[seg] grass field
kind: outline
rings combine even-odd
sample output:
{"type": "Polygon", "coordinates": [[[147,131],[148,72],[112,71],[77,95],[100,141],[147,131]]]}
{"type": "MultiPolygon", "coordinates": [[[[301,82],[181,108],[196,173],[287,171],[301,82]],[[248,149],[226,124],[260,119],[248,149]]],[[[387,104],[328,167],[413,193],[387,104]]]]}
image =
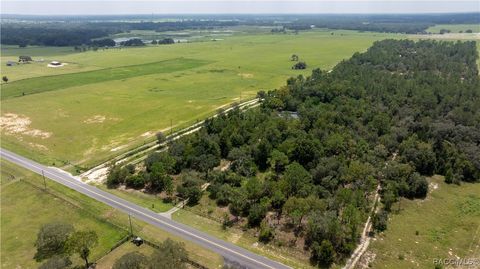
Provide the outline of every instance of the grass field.
{"type": "Polygon", "coordinates": [[[117,260],[124,255],[131,252],[138,252],[148,257],[149,256],[154,252],[154,248],[146,245],[144,244],[139,247],[138,247],[132,243],[128,242],[127,242],[114,250],[107,255],[103,257],[99,260],[97,262],[97,268],[106,269],[111,269],[116,260],[117,260]]]}
{"type": "Polygon", "coordinates": [[[434,268],[433,259],[438,258],[442,259],[473,258],[480,259],[480,184],[468,184],[463,182],[461,186],[453,185],[448,185],[443,182],[443,177],[436,176],[430,179],[430,192],[425,200],[410,200],[402,199],[401,204],[401,210],[399,214],[391,214],[387,231],[377,236],[369,247],[368,256],[376,255],[371,268],[434,268]]]}
{"type": "Polygon", "coordinates": [[[426,32],[433,33],[439,33],[441,29],[444,29],[449,30],[453,33],[459,33],[460,31],[464,32],[467,30],[472,30],[474,34],[475,33],[480,33],[480,24],[438,24],[427,29],[426,32]]]}
{"type": "MultiPolygon", "coordinates": [[[[0,248],[2,264],[1,268],[37,268],[38,264],[32,259],[35,251],[33,244],[39,228],[43,223],[57,220],[61,220],[72,223],[78,229],[93,229],[99,234],[100,244],[92,253],[93,260],[97,260],[106,254],[113,245],[127,234],[128,224],[128,216],[99,202],[51,181],[47,180],[48,192],[43,191],[43,182],[41,177],[6,161],[1,160],[1,241],[0,248]]],[[[223,259],[218,255],[189,242],[178,238],[143,222],[133,219],[133,230],[135,234],[154,242],[158,243],[168,238],[178,241],[184,242],[191,259],[209,268],[219,268],[223,263],[223,259]]]]}
{"type": "Polygon", "coordinates": [[[46,62],[54,59],[68,64],[65,68],[47,68],[45,63],[35,63],[2,68],[2,74],[9,77],[9,84],[2,84],[2,96],[22,96],[3,100],[1,110],[3,147],[48,164],[63,167],[75,172],[88,168],[121,152],[152,139],[155,132],[168,129],[173,122],[173,128],[187,125],[204,118],[226,104],[255,96],[257,91],[272,89],[283,85],[288,77],[311,73],[312,68],[330,69],[341,60],[350,57],[354,52],[366,50],[375,40],[401,36],[397,35],[374,33],[359,33],[352,31],[323,31],[319,30],[297,34],[277,35],[270,34],[234,35],[219,41],[186,43],[138,48],[91,51],[80,53],[65,53],[63,47],[57,56],[48,48],[7,49],[1,60],[3,67],[6,60],[13,59],[19,55],[38,55],[33,58],[44,58],[46,62]],[[290,56],[295,53],[308,64],[307,70],[292,70],[290,56]],[[111,72],[120,71],[123,75],[126,69],[131,72],[124,76],[111,72]]]}
{"type": "Polygon", "coordinates": [[[44,224],[56,221],[60,221],[72,224],[77,230],[88,229],[96,231],[99,237],[99,244],[93,251],[91,258],[95,260],[102,256],[117,242],[127,235],[126,231],[108,223],[95,218],[87,212],[71,204],[65,202],[28,183],[25,178],[31,176],[9,163],[2,161],[1,174],[2,181],[1,184],[1,252],[2,268],[35,268],[39,265],[33,258],[35,251],[34,243],[36,239],[36,235],[41,226],[44,224]]]}
{"type": "Polygon", "coordinates": [[[4,85],[1,94],[1,100],[14,97],[19,97],[30,94],[63,89],[78,86],[116,80],[122,80],[134,77],[154,74],[174,72],[194,68],[209,63],[205,61],[179,58],[175,59],[151,63],[102,69],[94,71],[90,71],[61,75],[41,77],[21,80],[14,83],[4,85]]]}
{"type": "Polygon", "coordinates": [[[155,212],[165,212],[172,208],[174,204],[168,203],[164,203],[161,198],[153,194],[144,193],[140,191],[129,189],[111,189],[107,188],[104,184],[100,184],[96,187],[113,194],[119,197],[151,210],[155,212]]]}

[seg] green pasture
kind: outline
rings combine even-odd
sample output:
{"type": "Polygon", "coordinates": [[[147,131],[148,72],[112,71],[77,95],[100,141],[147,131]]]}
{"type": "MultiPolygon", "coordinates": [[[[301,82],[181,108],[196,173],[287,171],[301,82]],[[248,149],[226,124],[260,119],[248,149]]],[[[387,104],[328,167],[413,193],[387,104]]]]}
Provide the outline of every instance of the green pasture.
{"type": "Polygon", "coordinates": [[[180,59],[175,59],[158,62],[137,65],[109,68],[92,71],[83,72],[61,75],[49,76],[27,79],[3,85],[1,96],[1,100],[8,98],[49,91],[62,89],[114,80],[121,80],[146,75],[164,73],[168,73],[197,67],[209,63],[205,61],[178,58],[180,59]]]}
{"type": "MultiPolygon", "coordinates": [[[[309,74],[313,68],[331,69],[335,64],[356,52],[365,50],[376,40],[403,36],[389,34],[318,30],[293,34],[270,34],[234,35],[219,41],[184,43],[169,45],[148,46],[140,48],[114,49],[52,55],[44,57],[67,63],[68,70],[64,71],[60,68],[51,68],[35,63],[2,68],[2,75],[7,75],[11,81],[2,85],[2,102],[1,113],[10,125],[10,132],[2,127],[2,146],[42,162],[67,168],[73,171],[86,169],[127,149],[152,139],[155,132],[185,126],[212,114],[219,108],[231,103],[254,97],[258,90],[268,90],[282,86],[288,77],[309,74]],[[297,54],[308,66],[307,70],[292,70],[291,54],[297,54]],[[17,128],[21,122],[29,124],[22,131],[17,128]]],[[[5,60],[16,56],[11,53],[6,56],[2,55],[2,67],[5,60]]],[[[17,49],[28,56],[28,49],[40,50],[40,48],[17,49]]]]}
{"type": "Polygon", "coordinates": [[[429,179],[430,185],[429,194],[425,200],[413,200],[403,199],[395,209],[400,208],[400,213],[390,214],[387,230],[376,237],[370,245],[367,255],[376,254],[371,268],[434,268],[433,259],[480,258],[480,184],[463,183],[459,186],[444,184],[443,177],[435,176],[429,179]]]}
{"type": "MultiPolygon", "coordinates": [[[[120,249],[105,256],[112,246],[128,234],[129,222],[127,215],[100,202],[94,200],[68,188],[47,179],[47,192],[43,190],[43,182],[42,177],[7,161],[1,160],[0,174],[1,184],[1,226],[0,257],[2,261],[1,268],[37,268],[39,264],[32,259],[35,252],[34,244],[38,230],[42,224],[54,221],[63,221],[71,223],[78,229],[92,229],[96,231],[99,237],[99,244],[93,251],[91,255],[92,260],[107,260],[109,264],[120,256],[116,255],[126,250],[136,250],[128,243],[124,244],[120,249]]],[[[185,240],[179,238],[144,222],[132,218],[133,230],[134,234],[153,242],[159,243],[168,238],[185,243],[190,259],[208,268],[219,268],[223,263],[223,258],[217,254],[185,240]]],[[[79,259],[74,261],[83,264],[79,259]]]]}
{"type": "MultiPolygon", "coordinates": [[[[99,238],[99,245],[93,249],[92,260],[100,258],[117,242],[127,235],[127,232],[108,223],[95,218],[87,212],[48,193],[29,183],[27,177],[37,177],[22,170],[12,164],[2,161],[1,174],[2,181],[1,186],[1,252],[2,268],[36,268],[39,264],[33,258],[35,251],[34,245],[37,233],[43,224],[58,221],[70,223],[78,230],[87,229],[96,231],[99,238]]],[[[80,259],[74,261],[82,265],[80,259]]]]}
{"type": "Polygon", "coordinates": [[[439,33],[441,29],[444,29],[449,30],[453,33],[459,33],[460,31],[464,32],[469,29],[473,31],[473,33],[480,33],[480,24],[439,24],[428,28],[425,32],[434,33],[439,33]]]}

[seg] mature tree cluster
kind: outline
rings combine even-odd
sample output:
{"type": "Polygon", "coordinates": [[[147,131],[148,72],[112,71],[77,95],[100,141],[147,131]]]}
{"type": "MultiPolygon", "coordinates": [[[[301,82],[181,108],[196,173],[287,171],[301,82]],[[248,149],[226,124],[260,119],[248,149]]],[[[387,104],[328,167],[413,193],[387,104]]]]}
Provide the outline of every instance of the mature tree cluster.
{"type": "Polygon", "coordinates": [[[157,41],[157,44],[161,45],[164,44],[173,44],[175,43],[174,39],[170,38],[163,38],[165,39],[161,39],[157,41]]]}
{"type": "Polygon", "coordinates": [[[120,42],[120,45],[123,46],[144,46],[145,44],[142,40],[137,38],[132,38],[134,39],[130,39],[126,41],[120,42]]]}
{"type": "MultiPolygon", "coordinates": [[[[189,169],[205,173],[205,179],[211,183],[208,189],[209,195],[220,206],[228,206],[230,213],[238,219],[243,218],[249,227],[260,227],[261,240],[266,242],[275,237],[275,228],[282,223],[291,228],[296,237],[305,237],[306,246],[311,250],[312,261],[325,265],[340,261],[352,252],[359,236],[360,227],[368,215],[371,207],[369,196],[380,184],[383,209],[374,216],[374,228],[379,231],[386,229],[386,220],[393,204],[401,197],[412,199],[425,197],[428,192],[428,183],[425,177],[436,173],[445,174],[450,181],[479,181],[480,174],[480,86],[476,61],[478,57],[475,42],[451,42],[392,40],[377,41],[366,53],[355,53],[352,58],[337,65],[330,73],[316,69],[308,79],[301,76],[289,79],[286,86],[273,91],[259,93],[263,99],[262,107],[244,112],[235,109],[205,121],[204,127],[197,133],[169,142],[168,155],[174,160],[171,164],[174,174],[189,169]],[[210,171],[219,164],[221,158],[231,163],[226,171],[210,171]],[[281,222],[268,217],[268,212],[273,212],[281,222]],[[261,177],[256,176],[259,171],[263,172],[261,177]]],[[[188,180],[184,187],[196,185],[188,180]]]]}
{"type": "Polygon", "coordinates": [[[109,188],[115,188],[120,185],[124,185],[129,188],[138,189],[145,189],[153,193],[159,193],[164,191],[168,194],[172,194],[174,188],[172,179],[170,175],[175,171],[174,169],[175,161],[172,157],[165,153],[154,153],[147,158],[145,162],[145,170],[139,172],[135,171],[135,166],[129,165],[123,167],[119,165],[112,165],[109,170],[106,183],[109,188]]]}
{"type": "Polygon", "coordinates": [[[305,69],[307,68],[307,64],[305,62],[301,61],[296,63],[292,66],[292,69],[298,70],[305,69]]]}
{"type": "Polygon", "coordinates": [[[117,44],[116,43],[113,39],[107,38],[103,39],[98,39],[91,41],[90,45],[96,47],[113,47],[117,44]]]}
{"type": "Polygon", "coordinates": [[[72,263],[69,258],[74,254],[78,254],[81,259],[85,261],[85,268],[89,268],[89,258],[91,250],[94,247],[98,244],[98,235],[93,231],[75,231],[74,227],[71,224],[56,222],[43,225],[38,233],[35,244],[37,251],[34,257],[37,261],[48,260],[39,267],[43,269],[57,269],[68,268],[72,263]]]}
{"type": "Polygon", "coordinates": [[[169,269],[174,268],[183,269],[187,268],[188,254],[184,247],[183,243],[178,243],[170,239],[168,239],[161,243],[151,256],[149,257],[137,252],[128,253],[119,258],[114,264],[112,268],[115,269],[169,269]]]}

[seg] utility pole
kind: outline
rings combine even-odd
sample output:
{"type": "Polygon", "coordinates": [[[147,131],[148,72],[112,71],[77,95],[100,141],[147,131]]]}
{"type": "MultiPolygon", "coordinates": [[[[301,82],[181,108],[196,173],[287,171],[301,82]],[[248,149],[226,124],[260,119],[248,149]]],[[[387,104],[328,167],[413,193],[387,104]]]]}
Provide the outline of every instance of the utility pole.
{"type": "Polygon", "coordinates": [[[133,236],[133,231],[131,217],[129,213],[128,217],[129,217],[130,231],[130,235],[133,236]]]}
{"type": "Polygon", "coordinates": [[[46,190],[47,189],[46,180],[44,175],[44,171],[42,169],[42,175],[44,183],[44,189],[46,190]]]}

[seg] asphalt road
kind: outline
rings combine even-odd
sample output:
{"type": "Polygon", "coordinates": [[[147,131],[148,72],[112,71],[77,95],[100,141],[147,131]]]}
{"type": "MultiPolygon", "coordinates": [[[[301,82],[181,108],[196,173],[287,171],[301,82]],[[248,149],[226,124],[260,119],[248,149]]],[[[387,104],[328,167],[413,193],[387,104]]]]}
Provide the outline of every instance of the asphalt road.
{"type": "Polygon", "coordinates": [[[259,255],[253,253],[235,245],[216,238],[185,225],[171,220],[156,213],[101,190],[95,187],[82,182],[76,179],[69,174],[58,169],[50,168],[6,150],[0,149],[0,157],[34,172],[38,174],[42,174],[42,170],[46,177],[54,181],[126,213],[138,219],[142,220],[170,233],[195,243],[213,251],[221,255],[231,261],[235,261],[248,268],[263,268],[276,269],[291,268],[282,264],[259,255]]]}

